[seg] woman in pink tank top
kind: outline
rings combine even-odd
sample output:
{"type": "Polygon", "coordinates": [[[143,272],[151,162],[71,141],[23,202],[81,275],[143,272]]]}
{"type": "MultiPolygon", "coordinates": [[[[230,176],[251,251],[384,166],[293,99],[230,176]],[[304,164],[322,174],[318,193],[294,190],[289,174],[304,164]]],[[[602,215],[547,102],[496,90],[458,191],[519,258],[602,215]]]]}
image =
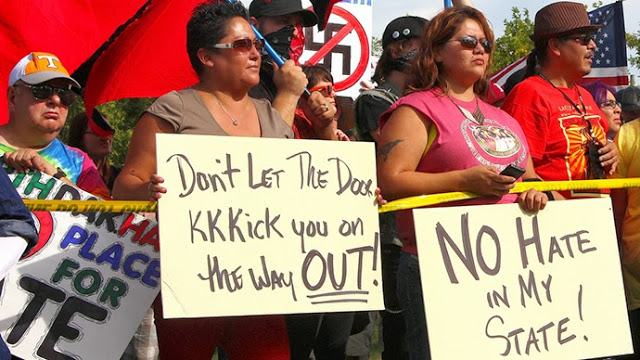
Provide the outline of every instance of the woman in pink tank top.
{"type": "MultiPolygon", "coordinates": [[[[546,194],[531,190],[520,195],[509,194],[517,179],[499,173],[511,163],[526,169],[523,179],[536,178],[525,137],[517,122],[504,112],[484,102],[479,96],[486,93],[489,85],[488,74],[494,42],[494,36],[483,14],[472,7],[448,8],[432,19],[421,39],[421,46],[415,58],[406,96],[397,101],[380,119],[380,140],[378,148],[378,179],[380,187],[388,200],[418,195],[459,191],[473,192],[488,197],[455,203],[461,205],[519,202],[524,209],[536,211],[545,207],[548,199],[546,194]]],[[[411,211],[398,212],[398,226],[403,242],[403,253],[398,272],[398,293],[407,325],[407,337],[411,359],[430,359],[419,269],[411,211]]]]}

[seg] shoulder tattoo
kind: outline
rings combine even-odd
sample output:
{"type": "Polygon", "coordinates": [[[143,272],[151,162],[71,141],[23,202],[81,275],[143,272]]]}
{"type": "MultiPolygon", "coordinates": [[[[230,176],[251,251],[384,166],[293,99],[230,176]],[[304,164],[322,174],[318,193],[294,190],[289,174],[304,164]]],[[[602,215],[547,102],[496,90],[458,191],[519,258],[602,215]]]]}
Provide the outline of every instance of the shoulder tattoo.
{"type": "Polygon", "coordinates": [[[404,140],[402,139],[397,139],[382,146],[378,148],[377,153],[377,157],[383,156],[383,161],[386,161],[392,149],[401,142],[404,140]]]}

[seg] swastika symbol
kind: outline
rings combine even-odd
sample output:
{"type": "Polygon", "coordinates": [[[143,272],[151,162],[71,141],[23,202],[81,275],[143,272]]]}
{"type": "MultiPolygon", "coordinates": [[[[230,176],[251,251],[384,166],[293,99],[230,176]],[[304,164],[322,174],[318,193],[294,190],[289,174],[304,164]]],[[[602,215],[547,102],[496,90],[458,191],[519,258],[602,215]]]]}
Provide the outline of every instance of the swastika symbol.
{"type": "MultiPolygon", "coordinates": [[[[305,34],[306,40],[305,47],[310,50],[317,51],[321,49],[325,43],[326,43],[346,25],[340,24],[328,23],[324,32],[324,42],[315,42],[313,28],[305,28],[305,34]]],[[[324,65],[327,69],[332,69],[332,53],[340,54],[343,56],[342,73],[344,75],[349,75],[351,72],[350,66],[351,62],[351,47],[344,45],[336,45],[328,51],[322,59],[322,63],[318,62],[318,64],[324,65]]]]}

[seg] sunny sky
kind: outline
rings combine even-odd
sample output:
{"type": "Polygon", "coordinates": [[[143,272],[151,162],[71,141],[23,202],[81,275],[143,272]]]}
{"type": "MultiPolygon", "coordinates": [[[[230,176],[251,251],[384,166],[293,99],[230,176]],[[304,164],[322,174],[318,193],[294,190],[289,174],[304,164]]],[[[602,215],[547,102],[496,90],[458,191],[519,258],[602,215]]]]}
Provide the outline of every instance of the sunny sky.
{"type": "MultiPolygon", "coordinates": [[[[397,17],[409,14],[424,17],[429,19],[443,9],[444,0],[373,0],[373,36],[380,38],[386,25],[392,20],[397,17]]],[[[511,19],[511,8],[516,7],[523,9],[528,9],[532,20],[539,9],[558,0],[472,0],[473,4],[484,13],[493,27],[496,37],[502,36],[504,32],[504,19],[511,19]]],[[[623,5],[625,16],[625,27],[627,33],[637,33],[640,29],[640,18],[636,15],[640,13],[640,0],[624,0],[623,5]]],[[[640,76],[640,70],[633,68],[630,73],[640,76]]],[[[594,1],[577,0],[590,6],[594,1]]],[[[603,0],[604,5],[611,4],[612,0],[603,0]]]]}

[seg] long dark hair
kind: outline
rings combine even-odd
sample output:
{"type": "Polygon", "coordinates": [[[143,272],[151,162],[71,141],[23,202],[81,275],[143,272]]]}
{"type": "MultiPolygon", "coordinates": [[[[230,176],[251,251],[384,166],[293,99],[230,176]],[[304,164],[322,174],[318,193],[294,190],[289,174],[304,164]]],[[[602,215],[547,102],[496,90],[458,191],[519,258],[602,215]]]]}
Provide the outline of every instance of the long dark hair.
{"type": "Polygon", "coordinates": [[[385,79],[391,72],[394,68],[395,57],[392,55],[394,51],[397,54],[403,54],[406,50],[409,44],[410,39],[403,39],[394,42],[388,45],[383,51],[379,59],[375,69],[374,74],[371,79],[378,84],[382,83],[385,79]]]}
{"type": "Polygon", "coordinates": [[[546,63],[547,55],[548,43],[549,39],[539,39],[534,42],[534,47],[528,56],[526,66],[524,77],[525,79],[531,76],[536,75],[540,67],[546,63]]]}
{"type": "MultiPolygon", "coordinates": [[[[470,19],[475,20],[481,27],[485,34],[487,40],[494,46],[494,35],[484,15],[476,9],[468,6],[448,8],[437,15],[431,20],[422,36],[420,48],[413,64],[412,71],[406,92],[409,93],[439,87],[446,93],[449,89],[447,83],[441,77],[442,70],[440,64],[435,59],[435,55],[438,49],[444,46],[455,34],[465,20],[470,19]]],[[[474,85],[474,92],[477,94],[484,94],[488,91],[490,84],[488,73],[491,66],[492,58],[492,53],[490,52],[485,74],[474,85]]]]}

